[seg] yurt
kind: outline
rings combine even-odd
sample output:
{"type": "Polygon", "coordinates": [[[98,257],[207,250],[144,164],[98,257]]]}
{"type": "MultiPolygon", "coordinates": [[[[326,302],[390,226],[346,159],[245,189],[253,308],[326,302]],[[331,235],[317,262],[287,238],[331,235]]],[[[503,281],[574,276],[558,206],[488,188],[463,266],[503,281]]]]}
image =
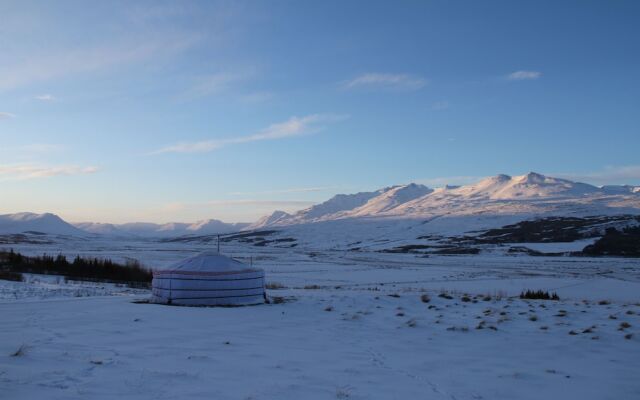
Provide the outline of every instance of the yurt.
{"type": "Polygon", "coordinates": [[[152,286],[153,302],[166,304],[196,306],[218,306],[249,305],[263,303],[265,294],[264,285],[264,273],[262,269],[247,265],[238,261],[215,252],[205,252],[180,262],[165,270],[154,271],[152,286]]]}

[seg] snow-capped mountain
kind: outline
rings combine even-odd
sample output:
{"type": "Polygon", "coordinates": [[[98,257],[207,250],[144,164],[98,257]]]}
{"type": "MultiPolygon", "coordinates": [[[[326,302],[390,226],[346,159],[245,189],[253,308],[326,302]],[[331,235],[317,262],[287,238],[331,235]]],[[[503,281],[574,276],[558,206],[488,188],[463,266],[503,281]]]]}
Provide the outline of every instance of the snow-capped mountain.
{"type": "Polygon", "coordinates": [[[640,192],[636,186],[611,186],[599,187],[531,172],[525,175],[517,176],[499,175],[484,179],[474,184],[462,186],[448,186],[434,190],[421,185],[413,184],[389,187],[372,192],[359,193],[354,195],[338,195],[327,201],[291,215],[283,215],[266,217],[249,228],[254,229],[279,226],[286,226],[358,218],[391,218],[428,219],[445,216],[484,215],[538,215],[559,213],[561,214],[606,215],[618,213],[640,213],[640,192]]]}
{"type": "Polygon", "coordinates": [[[186,227],[187,234],[199,234],[197,235],[206,234],[212,234],[237,232],[247,227],[250,224],[244,223],[226,223],[219,220],[213,219],[208,219],[191,224],[186,227]]]}
{"type": "Polygon", "coordinates": [[[40,214],[24,212],[20,213],[0,215],[0,233],[5,234],[23,233],[27,232],[63,235],[74,235],[78,236],[85,235],[85,232],[64,221],[55,214],[47,213],[40,214]]]}
{"type": "Polygon", "coordinates": [[[599,188],[588,184],[573,182],[568,180],[544,176],[533,172],[524,175],[513,177],[506,175],[500,175],[493,177],[487,178],[475,184],[465,186],[455,189],[452,193],[458,194],[470,198],[483,198],[495,200],[507,200],[541,198],[566,197],[577,197],[600,192],[599,188]]]}
{"type": "Polygon", "coordinates": [[[257,229],[270,226],[280,226],[332,220],[348,217],[361,216],[377,214],[387,211],[401,204],[434,191],[424,185],[412,184],[387,187],[371,192],[361,192],[354,194],[339,194],[324,202],[310,207],[293,214],[277,211],[270,215],[263,217],[246,229],[257,229]]]}
{"type": "Polygon", "coordinates": [[[466,186],[450,186],[434,189],[414,183],[383,188],[375,191],[352,194],[339,194],[324,202],[292,214],[279,210],[250,225],[241,223],[232,224],[213,219],[192,223],[129,223],[123,224],[79,223],[72,226],[53,214],[37,214],[27,213],[0,215],[0,234],[32,232],[81,236],[91,234],[119,237],[159,238],[233,233],[243,230],[258,230],[266,228],[286,228],[286,233],[308,238],[308,244],[329,239],[337,243],[355,242],[366,236],[370,239],[395,237],[398,241],[407,236],[441,234],[456,235],[484,229],[489,229],[524,220],[550,216],[572,217],[640,214],[640,187],[610,185],[601,187],[543,175],[531,172],[520,176],[497,175],[466,186]]]}
{"type": "Polygon", "coordinates": [[[58,235],[86,236],[90,234],[117,237],[171,237],[187,235],[200,235],[221,234],[238,232],[247,227],[248,223],[226,223],[213,219],[205,220],[194,223],[170,223],[166,224],[144,223],[134,223],[116,224],[87,222],[71,224],[66,222],[57,215],[49,213],[39,214],[25,212],[21,213],[0,215],[0,234],[40,233],[58,235]]]}
{"type": "Polygon", "coordinates": [[[247,223],[227,223],[214,219],[209,219],[193,223],[168,223],[164,224],[146,223],[105,224],[97,223],[79,223],[74,226],[92,233],[115,236],[161,237],[168,237],[188,235],[197,235],[220,234],[237,232],[247,227],[247,223]]]}
{"type": "Polygon", "coordinates": [[[379,195],[371,199],[363,205],[350,211],[349,214],[352,216],[366,216],[379,214],[391,210],[400,205],[421,197],[433,192],[434,190],[423,185],[412,183],[411,184],[393,187],[383,192],[379,195]]]}
{"type": "Polygon", "coordinates": [[[265,216],[261,218],[253,224],[252,224],[246,229],[252,229],[253,226],[257,227],[270,226],[277,225],[279,221],[288,219],[292,217],[292,215],[284,211],[276,210],[272,214],[265,216]]]}
{"type": "Polygon", "coordinates": [[[78,223],[72,224],[77,228],[83,231],[94,234],[106,235],[115,236],[129,236],[126,232],[118,228],[115,224],[103,223],[86,222],[84,223],[78,223]]]}

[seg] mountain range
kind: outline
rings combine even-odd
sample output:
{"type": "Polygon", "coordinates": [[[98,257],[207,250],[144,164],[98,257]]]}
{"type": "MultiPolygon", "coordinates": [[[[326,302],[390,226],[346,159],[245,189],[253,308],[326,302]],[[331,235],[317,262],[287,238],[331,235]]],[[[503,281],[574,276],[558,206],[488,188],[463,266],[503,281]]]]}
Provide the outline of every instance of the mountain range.
{"type": "Polygon", "coordinates": [[[400,220],[411,226],[415,223],[423,224],[427,221],[438,221],[429,225],[432,230],[469,230],[476,226],[494,225],[501,221],[514,221],[549,215],[575,216],[629,214],[640,215],[640,186],[610,185],[600,187],[558,178],[550,177],[532,172],[521,176],[497,175],[466,186],[450,186],[434,189],[415,183],[386,187],[375,191],[336,195],[328,200],[292,214],[277,210],[252,224],[237,223],[232,224],[213,219],[192,223],[170,223],[166,224],[142,223],[111,224],[90,222],[70,224],[53,214],[24,213],[0,215],[0,234],[32,232],[74,236],[91,235],[102,235],[124,237],[169,237],[219,234],[279,227],[296,227],[297,232],[317,224],[326,227],[327,223],[336,222],[327,232],[337,229],[345,230],[354,222],[364,222],[397,226],[400,220]],[[462,217],[465,221],[464,225],[460,223],[462,217]]]}
{"type": "Polygon", "coordinates": [[[213,219],[205,220],[194,223],[169,223],[165,224],[145,223],[133,223],[117,224],[85,222],[72,224],[65,221],[55,214],[47,213],[40,214],[25,212],[21,213],[0,215],[0,234],[35,233],[75,236],[100,235],[119,237],[171,237],[189,235],[200,235],[221,234],[238,232],[250,225],[246,223],[226,223],[213,219]]]}
{"type": "Polygon", "coordinates": [[[600,187],[558,178],[549,177],[533,172],[525,175],[518,176],[498,175],[484,179],[474,184],[462,186],[448,186],[436,189],[413,183],[406,185],[388,187],[372,192],[365,192],[348,195],[338,195],[324,202],[293,214],[277,211],[251,225],[247,229],[260,229],[268,227],[285,226],[359,218],[390,218],[427,219],[437,217],[488,214],[542,214],[555,212],[596,214],[636,213],[640,212],[640,186],[622,186],[612,185],[600,187]]]}

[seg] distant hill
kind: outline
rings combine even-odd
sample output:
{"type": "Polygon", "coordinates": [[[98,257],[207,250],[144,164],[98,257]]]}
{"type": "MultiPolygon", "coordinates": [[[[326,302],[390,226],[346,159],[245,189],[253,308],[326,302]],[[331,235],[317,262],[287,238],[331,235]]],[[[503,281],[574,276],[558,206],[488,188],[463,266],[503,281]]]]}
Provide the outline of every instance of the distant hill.
{"type": "Polygon", "coordinates": [[[209,219],[193,223],[168,223],[164,224],[148,223],[102,224],[104,223],[79,223],[75,224],[76,227],[91,233],[112,236],[158,237],[171,237],[187,235],[196,235],[223,234],[237,232],[247,227],[250,224],[242,223],[226,223],[219,220],[209,219]]]}
{"type": "Polygon", "coordinates": [[[41,233],[63,235],[72,235],[79,236],[86,235],[86,232],[66,222],[56,215],[49,213],[38,214],[34,213],[25,212],[21,213],[0,215],[0,234],[26,233],[25,232],[41,233]]]}

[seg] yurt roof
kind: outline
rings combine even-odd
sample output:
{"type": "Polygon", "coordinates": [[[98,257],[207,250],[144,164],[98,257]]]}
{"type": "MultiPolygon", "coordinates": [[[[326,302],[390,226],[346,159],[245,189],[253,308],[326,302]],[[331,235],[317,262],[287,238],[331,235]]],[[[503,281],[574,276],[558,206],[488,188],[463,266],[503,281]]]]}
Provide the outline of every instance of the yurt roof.
{"type": "Polygon", "coordinates": [[[253,269],[257,269],[243,263],[234,259],[220,254],[216,252],[208,251],[209,252],[204,252],[181,261],[175,264],[171,267],[169,269],[173,271],[208,272],[214,271],[217,272],[227,272],[253,269]]]}

